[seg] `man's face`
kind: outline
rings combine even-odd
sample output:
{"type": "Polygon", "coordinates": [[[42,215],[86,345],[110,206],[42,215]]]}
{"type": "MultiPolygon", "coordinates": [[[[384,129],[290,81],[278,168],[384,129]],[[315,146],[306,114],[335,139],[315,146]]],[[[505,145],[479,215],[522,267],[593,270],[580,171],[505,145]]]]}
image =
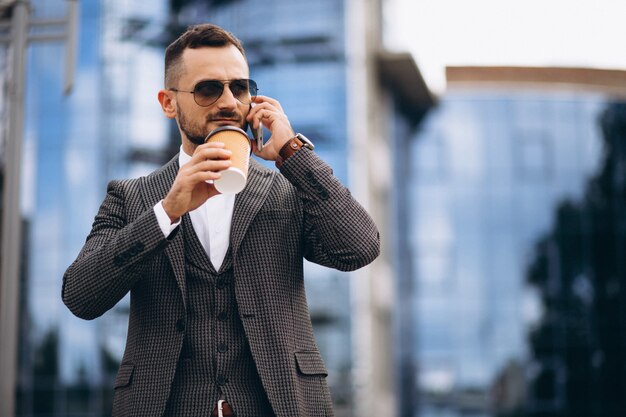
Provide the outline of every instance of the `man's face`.
{"type": "Polygon", "coordinates": [[[224,86],[224,90],[218,100],[207,107],[199,106],[194,99],[194,95],[182,91],[193,91],[198,82],[206,80],[219,80],[223,81],[249,78],[248,66],[241,52],[233,45],[222,47],[206,47],[194,49],[186,49],[183,53],[182,57],[184,68],[177,85],[171,87],[181,91],[175,94],[177,121],[183,140],[187,139],[195,145],[203,144],[206,136],[214,129],[220,126],[229,125],[235,126],[245,130],[247,126],[245,118],[249,110],[249,104],[243,104],[234,97],[228,86],[224,86]]]}

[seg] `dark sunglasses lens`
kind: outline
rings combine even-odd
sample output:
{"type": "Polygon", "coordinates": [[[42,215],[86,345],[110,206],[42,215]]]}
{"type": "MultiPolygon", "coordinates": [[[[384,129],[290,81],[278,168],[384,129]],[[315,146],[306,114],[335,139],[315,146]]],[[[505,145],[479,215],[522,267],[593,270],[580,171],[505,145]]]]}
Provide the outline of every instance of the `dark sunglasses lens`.
{"type": "Polygon", "coordinates": [[[247,80],[249,84],[250,96],[253,98],[257,96],[258,90],[256,82],[252,80],[247,80]]]}
{"type": "MultiPolygon", "coordinates": [[[[219,99],[223,92],[224,85],[221,81],[215,80],[208,80],[198,83],[194,89],[194,98],[197,104],[201,106],[209,106],[219,99]]],[[[229,87],[234,97],[241,102],[248,105],[257,94],[257,85],[253,80],[241,79],[239,80],[234,80],[229,83],[229,87]]]]}
{"type": "Polygon", "coordinates": [[[194,97],[198,105],[203,106],[207,106],[213,103],[218,100],[222,93],[224,85],[218,81],[204,81],[197,84],[194,90],[194,97]]]}
{"type": "Polygon", "coordinates": [[[235,80],[230,83],[230,89],[234,97],[242,103],[247,104],[251,102],[252,97],[256,97],[256,85],[254,81],[245,79],[235,80]]]}

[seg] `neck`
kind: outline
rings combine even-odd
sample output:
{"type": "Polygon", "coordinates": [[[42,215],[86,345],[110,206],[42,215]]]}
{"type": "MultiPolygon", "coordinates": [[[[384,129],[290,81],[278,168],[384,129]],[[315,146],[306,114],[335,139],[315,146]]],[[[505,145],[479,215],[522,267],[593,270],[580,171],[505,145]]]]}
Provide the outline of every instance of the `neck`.
{"type": "Polygon", "coordinates": [[[184,152],[191,156],[193,155],[198,145],[195,144],[185,138],[183,138],[182,143],[182,148],[184,152]]]}

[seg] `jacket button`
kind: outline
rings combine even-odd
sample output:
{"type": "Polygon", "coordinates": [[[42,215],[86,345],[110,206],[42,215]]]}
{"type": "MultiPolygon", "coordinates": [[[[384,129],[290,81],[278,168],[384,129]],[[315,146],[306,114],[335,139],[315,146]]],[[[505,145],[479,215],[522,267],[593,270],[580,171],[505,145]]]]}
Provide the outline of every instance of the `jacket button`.
{"type": "Polygon", "coordinates": [[[183,332],[185,329],[185,320],[183,319],[178,319],[176,323],[176,330],[179,332],[183,332]]]}
{"type": "Polygon", "coordinates": [[[220,289],[220,290],[225,288],[228,284],[228,280],[225,278],[219,278],[216,283],[217,288],[220,289]]]}
{"type": "Polygon", "coordinates": [[[228,347],[226,343],[221,342],[220,344],[219,342],[217,349],[219,353],[224,353],[228,351],[228,347]]]}
{"type": "Polygon", "coordinates": [[[228,314],[224,311],[223,311],[219,313],[217,317],[219,321],[226,321],[228,318],[228,314]]]}
{"type": "Polygon", "coordinates": [[[228,380],[225,376],[221,375],[219,375],[216,380],[216,384],[219,386],[221,386],[225,385],[228,381],[228,380]]]}

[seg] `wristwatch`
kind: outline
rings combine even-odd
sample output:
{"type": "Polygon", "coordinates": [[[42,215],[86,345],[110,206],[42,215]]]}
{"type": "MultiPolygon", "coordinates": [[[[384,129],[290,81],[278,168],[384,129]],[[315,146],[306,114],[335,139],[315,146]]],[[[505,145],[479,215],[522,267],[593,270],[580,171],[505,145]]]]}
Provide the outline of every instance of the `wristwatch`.
{"type": "Polygon", "coordinates": [[[290,157],[302,148],[307,148],[314,151],[315,146],[308,138],[300,133],[296,133],[294,137],[292,138],[280,149],[277,161],[275,166],[280,167],[284,161],[290,157]]]}

